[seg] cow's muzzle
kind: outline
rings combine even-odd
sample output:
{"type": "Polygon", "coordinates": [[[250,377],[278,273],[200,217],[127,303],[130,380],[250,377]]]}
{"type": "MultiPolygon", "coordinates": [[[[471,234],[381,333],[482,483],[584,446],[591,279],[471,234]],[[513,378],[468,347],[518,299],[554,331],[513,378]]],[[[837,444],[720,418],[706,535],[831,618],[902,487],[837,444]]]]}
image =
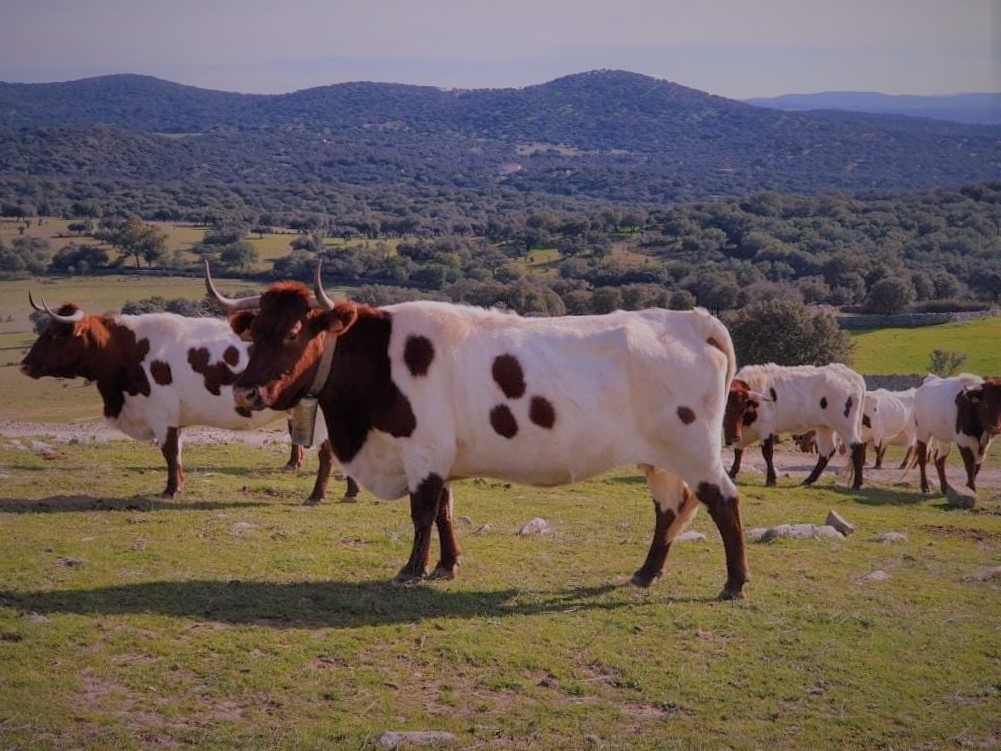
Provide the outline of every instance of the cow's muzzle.
{"type": "Polygon", "coordinates": [[[234,386],[233,393],[234,401],[237,407],[252,410],[260,410],[268,407],[267,402],[264,396],[263,387],[238,387],[234,386]]]}

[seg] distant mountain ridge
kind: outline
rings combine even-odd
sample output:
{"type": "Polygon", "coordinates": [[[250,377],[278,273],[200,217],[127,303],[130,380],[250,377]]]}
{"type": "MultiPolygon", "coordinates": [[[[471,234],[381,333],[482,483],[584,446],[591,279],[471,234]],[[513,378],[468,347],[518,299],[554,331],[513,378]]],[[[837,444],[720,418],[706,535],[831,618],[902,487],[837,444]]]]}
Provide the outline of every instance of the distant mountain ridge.
{"type": "Polygon", "coordinates": [[[791,94],[774,97],[743,99],[744,103],[788,111],[835,110],[931,118],[956,122],[978,124],[1001,124],[1001,93],[963,93],[948,95],[889,95],[873,92],[834,91],[809,94],[791,94]]]}
{"type": "Polygon", "coordinates": [[[277,95],[240,94],[199,89],[146,76],[118,75],[49,84],[0,84],[0,201],[53,202],[62,184],[87,185],[90,194],[148,193],[148,186],[167,184],[189,204],[200,191],[232,191],[231,202],[296,205],[290,187],[321,204],[339,191],[361,188],[376,192],[505,191],[557,200],[594,200],[647,205],[717,198],[759,191],[814,193],[833,191],[909,190],[963,186],[1001,176],[1001,127],[908,117],[839,111],[786,112],[719,97],[670,82],[624,71],[602,70],[571,75],[526,88],[457,90],[386,83],[344,83],[277,95]]]}

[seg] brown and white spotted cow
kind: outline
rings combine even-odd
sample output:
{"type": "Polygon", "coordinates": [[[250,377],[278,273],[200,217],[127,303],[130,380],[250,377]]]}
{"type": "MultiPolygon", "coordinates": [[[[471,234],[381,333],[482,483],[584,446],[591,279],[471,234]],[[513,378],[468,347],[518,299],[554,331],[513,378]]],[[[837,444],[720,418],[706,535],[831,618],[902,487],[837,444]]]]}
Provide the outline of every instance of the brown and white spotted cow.
{"type": "MultiPolygon", "coordinates": [[[[181,492],[185,478],[181,457],[183,427],[199,425],[239,430],[263,426],[283,415],[272,411],[256,412],[233,405],[232,385],[247,362],[247,346],[223,319],[193,318],[167,313],[91,316],[70,302],[53,311],[43,304],[39,306],[28,296],[33,308],[46,312],[51,319],[21,363],[21,371],[31,377],[83,378],[95,382],[103,401],[105,418],[113,426],[134,439],[156,441],[167,463],[168,477],[164,495],[175,496],[181,492]]],[[[307,502],[316,503],[324,498],[332,464],[332,455],[324,424],[318,437],[320,464],[314,488],[307,502]]],[[[294,447],[290,464],[297,454],[294,447]]]]}
{"type": "Polygon", "coordinates": [[[206,265],[206,284],[211,294],[229,310],[258,309],[249,331],[253,346],[249,364],[233,386],[237,405],[252,409],[288,409],[312,390],[324,411],[334,452],[346,472],[379,498],[394,499],[409,494],[414,536],[411,556],[394,581],[412,585],[428,575],[432,528],[436,525],[442,554],[430,578],[453,578],[457,573],[462,555],[453,525],[451,480],[481,476],[543,486],[576,482],[621,465],[640,464],[654,500],[656,527],[646,560],[631,578],[634,585],[649,586],[662,575],[671,542],[687,526],[702,501],[718,527],[726,550],[727,577],[721,598],[740,598],[748,576],[737,489],[724,470],[719,450],[726,393],[736,362],[727,328],[705,311],[650,310],[581,317],[525,318],[505,312],[437,302],[412,302],[376,307],[329,299],[317,278],[314,292],[298,282],[273,283],[261,296],[227,299],[214,288],[206,265]],[[326,359],[328,375],[316,378],[326,359]]]}
{"type": "Polygon", "coordinates": [[[975,491],[975,481],[991,443],[1001,430],[1001,377],[982,378],[974,374],[964,373],[954,377],[944,378],[929,374],[916,390],[914,396],[914,416],[917,440],[917,459],[920,469],[921,492],[929,492],[926,470],[930,442],[934,439],[937,452],[934,462],[939,476],[941,493],[948,495],[949,486],[945,474],[945,463],[953,443],[958,445],[967,475],[967,487],[975,491]]]}
{"type": "Polygon", "coordinates": [[[865,386],[863,377],[841,363],[818,366],[783,366],[769,364],[742,366],[731,383],[724,419],[724,432],[727,446],[736,444],[730,476],[735,478],[739,471],[743,452],[746,447],[760,441],[766,465],[766,485],[773,486],[777,480],[773,462],[774,443],[780,433],[814,430],[818,454],[817,464],[803,483],[808,486],[817,480],[837,449],[836,434],[852,451],[853,488],[861,487],[863,479],[864,444],[860,435],[865,386]]]}

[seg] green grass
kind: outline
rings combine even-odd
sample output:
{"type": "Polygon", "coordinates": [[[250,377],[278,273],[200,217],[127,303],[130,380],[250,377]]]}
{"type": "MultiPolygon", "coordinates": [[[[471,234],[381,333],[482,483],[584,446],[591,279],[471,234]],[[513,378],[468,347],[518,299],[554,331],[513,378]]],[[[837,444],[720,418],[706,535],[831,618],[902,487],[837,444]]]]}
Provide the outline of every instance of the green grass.
{"type": "Polygon", "coordinates": [[[743,486],[746,527],[822,521],[832,507],[859,527],[845,541],[791,540],[748,545],[752,579],[745,603],[715,602],[724,577],[723,547],[704,512],[693,524],[708,540],[675,544],[664,581],[647,591],[625,584],[645,554],[654,521],[644,485],[630,473],[615,473],[571,487],[539,489],[475,480],[456,483],[456,503],[465,560],[458,579],[407,589],[387,584],[409,554],[412,531],[406,502],[379,502],[365,492],[357,505],[300,506],[312,479],[282,472],[285,446],[204,445],[187,448],[188,486],[183,500],[167,501],[147,495],[165,479],[159,452],[136,441],[48,445],[0,438],[0,532],[5,540],[0,575],[0,747],[34,749],[130,749],[190,747],[220,749],[374,748],[383,730],[447,730],[459,737],[455,747],[521,749],[988,748],[1001,741],[1001,604],[997,579],[973,584],[963,578],[998,563],[1001,552],[1001,497],[982,490],[980,513],[945,510],[939,497],[921,497],[910,487],[882,486],[851,494],[825,477],[818,488],[802,489],[784,476],[773,490],[752,475],[743,486]],[[554,532],[542,537],[521,538],[516,531],[533,516],[546,517],[554,532]],[[882,531],[903,531],[908,540],[887,546],[873,539],[882,531]],[[859,578],[877,569],[891,578],[866,584],[859,578]]]}
{"type": "Polygon", "coordinates": [[[888,328],[853,334],[856,346],[852,367],[858,372],[868,374],[927,373],[932,352],[937,349],[965,353],[967,358],[961,369],[982,375],[1001,375],[1001,316],[965,322],[913,328],[888,328]]]}

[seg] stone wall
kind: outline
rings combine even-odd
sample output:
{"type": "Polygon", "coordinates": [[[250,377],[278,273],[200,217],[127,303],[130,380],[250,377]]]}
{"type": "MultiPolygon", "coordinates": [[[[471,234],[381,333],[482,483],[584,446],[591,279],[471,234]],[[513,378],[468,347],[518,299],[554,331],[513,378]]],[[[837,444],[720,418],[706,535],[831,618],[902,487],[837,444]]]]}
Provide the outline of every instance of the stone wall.
{"type": "Polygon", "coordinates": [[[917,327],[944,323],[965,321],[996,316],[998,312],[997,307],[984,311],[953,312],[933,313],[905,313],[894,315],[851,315],[843,314],[838,316],[838,324],[843,329],[856,329],[902,327],[917,327]]]}

